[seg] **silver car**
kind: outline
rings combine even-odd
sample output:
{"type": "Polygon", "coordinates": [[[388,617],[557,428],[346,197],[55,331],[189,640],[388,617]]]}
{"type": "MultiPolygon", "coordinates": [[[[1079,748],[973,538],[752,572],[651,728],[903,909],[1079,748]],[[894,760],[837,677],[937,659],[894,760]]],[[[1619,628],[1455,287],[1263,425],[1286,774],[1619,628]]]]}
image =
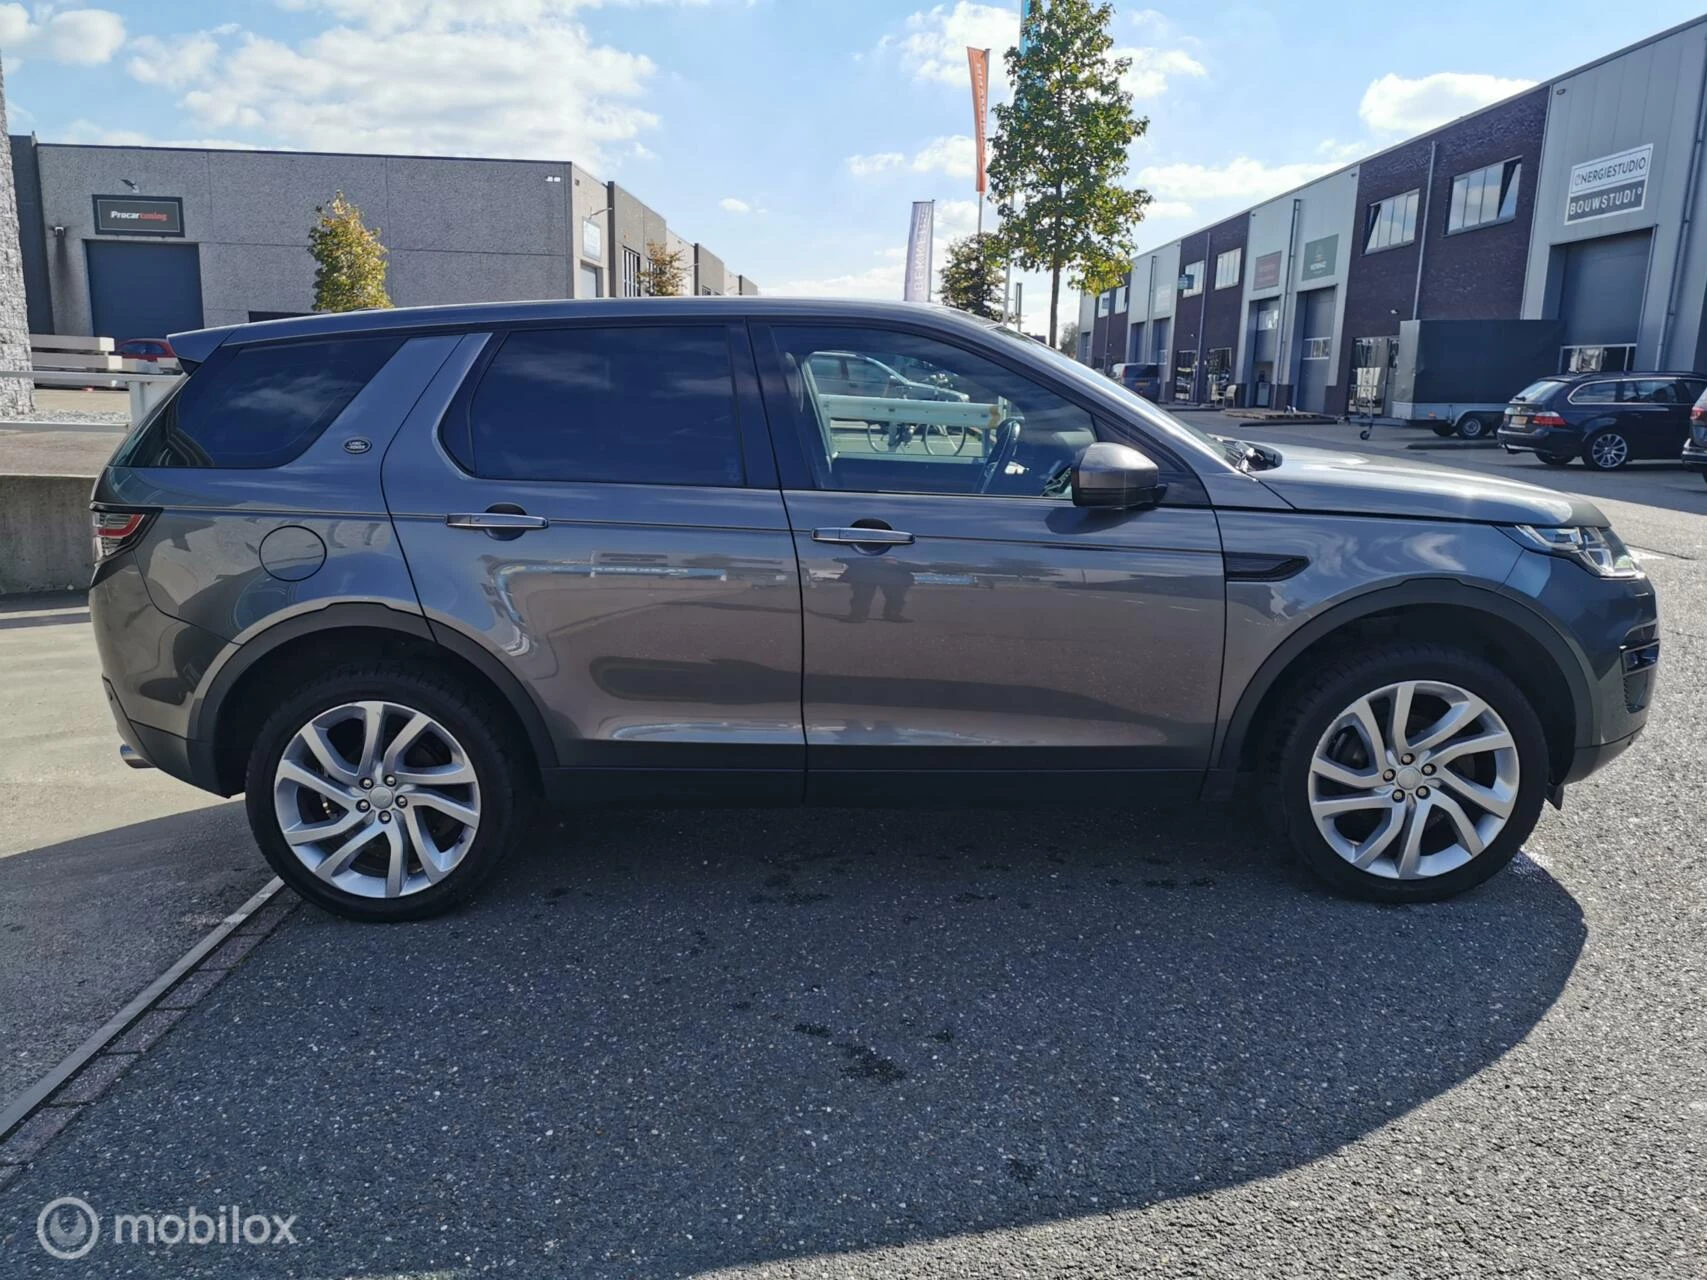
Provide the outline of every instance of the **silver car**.
{"type": "Polygon", "coordinates": [[[1443,898],[1483,881],[1512,859],[1548,800],[1628,747],[1644,725],[1659,656],[1652,586],[1594,506],[1541,488],[1329,450],[1261,447],[1207,436],[1045,346],[945,308],[742,298],[493,304],[320,316],[172,335],[190,377],[128,438],[97,483],[93,506],[100,555],[90,602],[123,755],[224,796],[243,792],[259,848],[288,884],[326,909],[371,921],[423,917],[467,896],[520,837],[534,804],[901,805],[1130,804],[1161,797],[1254,795],[1303,861],[1337,890],[1389,902],[1443,898]],[[828,357],[929,371],[941,399],[911,399],[819,378],[828,357]],[[922,428],[873,447],[872,423],[922,428]],[[957,452],[926,448],[934,432],[963,440],[957,452]]]}

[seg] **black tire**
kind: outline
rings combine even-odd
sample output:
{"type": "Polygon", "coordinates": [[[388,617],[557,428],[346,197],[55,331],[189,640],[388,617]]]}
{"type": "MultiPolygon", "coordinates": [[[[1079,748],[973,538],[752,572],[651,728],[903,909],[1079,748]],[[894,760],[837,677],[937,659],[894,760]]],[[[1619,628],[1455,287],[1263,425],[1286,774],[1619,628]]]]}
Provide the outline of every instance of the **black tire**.
{"type": "Polygon", "coordinates": [[[290,696],[273,710],[259,730],[246,770],[246,807],[252,832],[271,868],[298,894],[330,912],[354,920],[372,922],[417,920],[439,914],[468,899],[489,876],[525,829],[535,803],[534,770],[530,750],[506,713],[482,691],[468,690],[446,672],[388,661],[333,670],[290,696]],[[479,822],[467,851],[443,879],[417,892],[394,898],[363,897],[321,880],[296,856],[280,829],[274,802],[274,778],[281,757],[299,730],[320,713],[348,702],[390,701],[423,712],[452,732],[474,769],[479,789],[479,822]]]}
{"type": "Polygon", "coordinates": [[[1484,439],[1491,434],[1492,428],[1480,414],[1468,413],[1461,416],[1454,428],[1459,437],[1468,440],[1484,439]]]}
{"type": "Polygon", "coordinates": [[[1585,465],[1594,470],[1609,471],[1620,469],[1627,464],[1632,452],[1627,436],[1615,429],[1603,429],[1590,436],[1585,442],[1582,455],[1585,465]],[[1601,458],[1597,458],[1597,445],[1600,445],[1601,458]]]}
{"type": "Polygon", "coordinates": [[[1538,460],[1547,466],[1560,467],[1568,466],[1574,460],[1573,455],[1567,454],[1543,453],[1537,453],[1538,460]]]}
{"type": "Polygon", "coordinates": [[[1492,877],[1514,857],[1537,823],[1549,784],[1548,748],[1540,719],[1529,701],[1512,680],[1485,659],[1448,645],[1412,642],[1365,654],[1351,654],[1332,662],[1290,693],[1289,706],[1273,732],[1266,776],[1267,808],[1296,857],[1331,888],[1346,895],[1387,903],[1434,901],[1450,898],[1492,877]],[[1361,870],[1339,855],[1318,831],[1310,812],[1308,782],[1316,746],[1335,719],[1357,700],[1392,683],[1412,679],[1445,680],[1482,698],[1504,721],[1517,747],[1520,775],[1512,812],[1505,826],[1480,854],[1453,870],[1431,877],[1400,880],[1361,870]]]}
{"type": "Polygon", "coordinates": [[[1437,422],[1433,424],[1431,428],[1434,434],[1439,437],[1446,438],[1452,437],[1456,432],[1457,429],[1455,424],[1437,422]]]}

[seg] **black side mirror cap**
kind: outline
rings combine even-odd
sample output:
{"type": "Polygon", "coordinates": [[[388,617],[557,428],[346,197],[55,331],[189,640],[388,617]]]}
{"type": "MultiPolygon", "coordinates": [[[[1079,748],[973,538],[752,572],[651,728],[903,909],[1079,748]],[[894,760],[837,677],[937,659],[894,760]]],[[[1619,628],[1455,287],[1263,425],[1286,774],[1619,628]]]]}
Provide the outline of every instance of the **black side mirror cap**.
{"type": "Polygon", "coordinates": [[[1081,453],[1072,470],[1073,501],[1077,507],[1132,510],[1157,506],[1166,491],[1166,485],[1161,482],[1157,465],[1139,450],[1126,445],[1110,442],[1099,442],[1089,446],[1081,453]]]}

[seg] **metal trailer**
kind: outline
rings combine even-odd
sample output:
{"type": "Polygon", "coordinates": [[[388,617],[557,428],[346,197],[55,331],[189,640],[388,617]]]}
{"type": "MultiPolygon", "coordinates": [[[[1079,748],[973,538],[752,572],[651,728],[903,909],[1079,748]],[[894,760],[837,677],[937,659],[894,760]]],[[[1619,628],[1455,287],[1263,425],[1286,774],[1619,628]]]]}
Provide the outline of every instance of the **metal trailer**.
{"type": "Polygon", "coordinates": [[[1430,426],[1439,436],[1490,437],[1512,396],[1526,385],[1557,370],[1561,338],[1557,320],[1424,320],[1401,321],[1397,338],[1358,339],[1354,342],[1350,406],[1351,416],[1403,425],[1430,426]]]}

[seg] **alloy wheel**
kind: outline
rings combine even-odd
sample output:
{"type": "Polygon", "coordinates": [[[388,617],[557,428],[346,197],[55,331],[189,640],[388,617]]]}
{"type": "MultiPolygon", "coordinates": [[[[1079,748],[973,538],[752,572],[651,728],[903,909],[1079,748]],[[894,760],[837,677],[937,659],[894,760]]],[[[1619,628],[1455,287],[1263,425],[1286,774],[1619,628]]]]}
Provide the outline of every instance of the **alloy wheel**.
{"type": "Polygon", "coordinates": [[[446,726],[422,712],[388,700],[345,703],[318,714],[295,733],[282,753],[274,774],[274,807],[281,834],[293,853],[317,878],[348,893],[368,898],[396,898],[418,893],[450,875],[466,856],[480,825],[480,796],[477,776],[466,752],[446,726]]]}
{"type": "Polygon", "coordinates": [[[1623,465],[1629,458],[1629,446],[1627,440],[1621,435],[1615,432],[1606,432],[1596,436],[1589,444],[1591,458],[1595,465],[1602,469],[1614,469],[1623,465]]]}
{"type": "Polygon", "coordinates": [[[1358,869],[1384,878],[1417,879],[1447,874],[1481,854],[1505,828],[1516,806],[1520,777],[1519,755],[1514,737],[1498,713],[1484,699],[1456,685],[1442,681],[1410,680],[1388,685],[1356,700],[1334,719],[1318,741],[1310,762],[1307,799],[1318,833],[1339,856],[1358,869]]]}

